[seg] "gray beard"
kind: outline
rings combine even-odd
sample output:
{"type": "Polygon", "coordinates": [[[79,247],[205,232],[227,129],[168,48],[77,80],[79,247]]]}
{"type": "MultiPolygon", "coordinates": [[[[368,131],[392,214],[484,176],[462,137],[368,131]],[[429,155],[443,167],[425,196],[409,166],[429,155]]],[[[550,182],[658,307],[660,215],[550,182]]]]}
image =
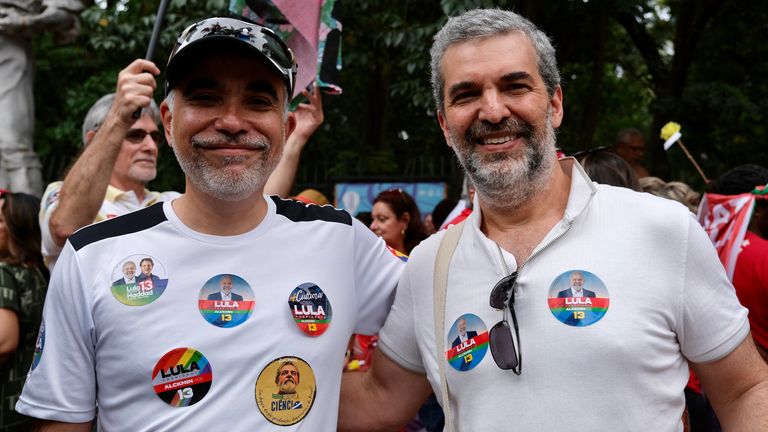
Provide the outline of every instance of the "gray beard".
{"type": "Polygon", "coordinates": [[[548,110],[546,125],[541,131],[534,131],[530,124],[511,118],[498,125],[490,125],[476,124],[469,128],[463,138],[449,129],[450,145],[454,150],[459,161],[475,186],[477,193],[494,206],[508,208],[517,208],[530,200],[547,186],[551,170],[556,160],[555,137],[548,110]],[[474,137],[482,133],[507,129],[520,132],[526,142],[522,155],[518,156],[507,153],[501,153],[484,155],[477,152],[474,137]]]}
{"type": "MultiPolygon", "coordinates": [[[[269,151],[271,144],[265,137],[239,143],[265,148],[258,162],[247,170],[236,172],[228,170],[227,166],[231,164],[241,164],[248,160],[248,156],[230,156],[223,158],[224,168],[218,168],[202,157],[201,151],[197,146],[213,140],[208,140],[194,135],[190,140],[192,152],[189,157],[178,152],[176,146],[172,144],[172,148],[181,168],[193,185],[202,192],[215,198],[226,201],[239,201],[252,195],[265,185],[267,180],[278,164],[282,152],[270,158],[269,151]]],[[[228,139],[221,137],[222,141],[228,139]]]]}

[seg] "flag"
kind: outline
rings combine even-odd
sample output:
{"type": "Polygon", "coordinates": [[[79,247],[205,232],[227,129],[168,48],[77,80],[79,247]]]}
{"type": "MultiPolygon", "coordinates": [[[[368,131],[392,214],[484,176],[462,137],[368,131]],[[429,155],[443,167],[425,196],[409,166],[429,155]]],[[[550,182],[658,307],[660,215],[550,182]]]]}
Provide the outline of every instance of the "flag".
{"type": "Polygon", "coordinates": [[[295,95],[313,82],[326,93],[339,94],[343,91],[339,84],[339,73],[341,69],[341,34],[342,26],[339,20],[340,10],[336,0],[230,0],[229,9],[234,15],[239,15],[272,29],[284,40],[294,53],[298,66],[295,95]]]}
{"type": "Polygon", "coordinates": [[[736,260],[741,249],[755,204],[756,196],[752,193],[746,193],[738,195],[721,195],[708,193],[704,195],[699,207],[698,219],[714,245],[729,278],[732,282],[736,260]]]}

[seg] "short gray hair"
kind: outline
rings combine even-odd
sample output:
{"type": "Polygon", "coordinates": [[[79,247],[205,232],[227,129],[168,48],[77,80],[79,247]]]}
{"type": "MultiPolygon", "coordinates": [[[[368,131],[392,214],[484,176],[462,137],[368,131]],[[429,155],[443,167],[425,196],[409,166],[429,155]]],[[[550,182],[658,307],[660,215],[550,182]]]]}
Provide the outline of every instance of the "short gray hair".
{"type": "Polygon", "coordinates": [[[555,55],[555,50],[548,36],[527,19],[513,12],[497,9],[475,9],[456,17],[450,17],[441,30],[435,35],[433,44],[430,50],[431,62],[431,82],[437,110],[444,113],[444,79],[441,67],[442,60],[447,49],[452,45],[476,39],[508,34],[512,32],[521,32],[529,39],[536,53],[538,70],[542,77],[550,97],[554,94],[555,90],[560,83],[560,76],[555,55]]]}
{"type": "MultiPolygon", "coordinates": [[[[115,93],[111,93],[103,96],[92,105],[85,117],[82,127],[82,134],[83,144],[86,145],[87,141],[86,136],[89,131],[97,131],[105,119],[115,100],[115,93]]],[[[160,114],[159,109],[154,100],[151,100],[149,108],[151,117],[156,124],[160,124],[160,114]]]]}

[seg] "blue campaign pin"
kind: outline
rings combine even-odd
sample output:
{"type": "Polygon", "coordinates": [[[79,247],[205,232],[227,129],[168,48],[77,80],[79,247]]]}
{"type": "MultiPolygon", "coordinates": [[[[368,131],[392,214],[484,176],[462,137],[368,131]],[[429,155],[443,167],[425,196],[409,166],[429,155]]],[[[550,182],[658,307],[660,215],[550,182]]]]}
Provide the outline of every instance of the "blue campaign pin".
{"type": "Polygon", "coordinates": [[[294,289],[290,294],[288,303],[293,317],[296,324],[301,331],[309,336],[314,337],[322,335],[330,325],[332,316],[332,310],[330,302],[327,296],[320,287],[313,283],[303,283],[294,289]]]}

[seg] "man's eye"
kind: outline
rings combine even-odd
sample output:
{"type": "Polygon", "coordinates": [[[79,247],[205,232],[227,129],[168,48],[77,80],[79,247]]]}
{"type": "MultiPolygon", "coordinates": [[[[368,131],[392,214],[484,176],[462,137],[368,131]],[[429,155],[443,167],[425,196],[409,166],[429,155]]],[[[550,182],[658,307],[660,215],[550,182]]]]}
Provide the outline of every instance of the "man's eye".
{"type": "Polygon", "coordinates": [[[475,92],[464,92],[454,96],[452,102],[455,103],[460,103],[470,99],[474,96],[475,92]]]}
{"type": "Polygon", "coordinates": [[[209,103],[215,100],[215,98],[212,94],[202,93],[199,93],[191,95],[186,99],[189,101],[195,103],[209,103]]]}
{"type": "Polygon", "coordinates": [[[255,97],[248,100],[248,104],[251,106],[258,107],[270,107],[274,105],[274,103],[271,98],[263,97],[255,97]]]}

